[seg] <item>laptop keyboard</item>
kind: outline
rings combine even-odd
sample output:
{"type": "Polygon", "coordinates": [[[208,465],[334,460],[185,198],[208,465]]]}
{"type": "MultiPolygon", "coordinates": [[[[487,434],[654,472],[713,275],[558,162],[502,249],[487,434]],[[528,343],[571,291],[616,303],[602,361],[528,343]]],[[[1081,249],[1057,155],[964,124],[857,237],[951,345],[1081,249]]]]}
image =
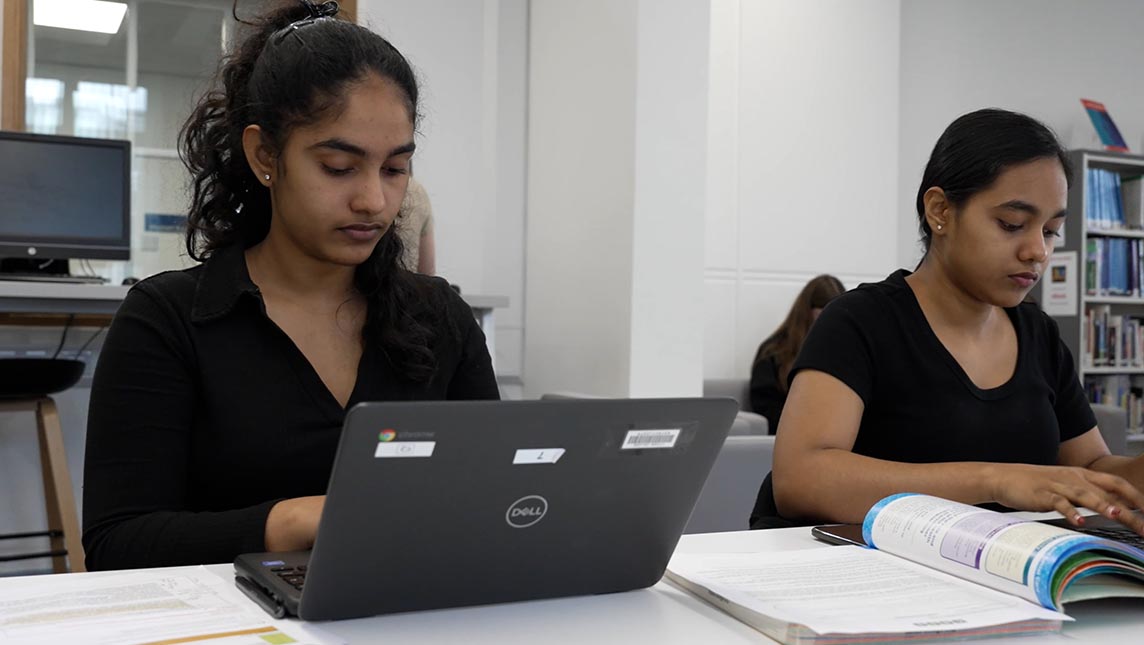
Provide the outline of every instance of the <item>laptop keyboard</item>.
{"type": "Polygon", "coordinates": [[[303,587],[307,565],[300,565],[295,567],[285,566],[273,567],[269,570],[289,585],[293,586],[296,590],[301,591],[303,587]]]}
{"type": "Polygon", "coordinates": [[[1140,548],[1144,549],[1144,537],[1141,536],[1126,528],[1122,529],[1116,528],[1097,528],[1085,529],[1081,528],[1079,532],[1089,535],[1106,538],[1125,543],[1140,548]]]}

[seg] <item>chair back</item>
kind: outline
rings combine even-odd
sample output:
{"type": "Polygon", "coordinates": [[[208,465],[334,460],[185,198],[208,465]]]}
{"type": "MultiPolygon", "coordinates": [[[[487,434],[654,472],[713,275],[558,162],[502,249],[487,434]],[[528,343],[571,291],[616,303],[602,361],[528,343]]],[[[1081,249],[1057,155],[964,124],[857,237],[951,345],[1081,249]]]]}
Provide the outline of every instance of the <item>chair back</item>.
{"type": "Polygon", "coordinates": [[[750,379],[736,378],[719,378],[715,379],[704,379],[703,384],[703,397],[729,397],[735,399],[739,404],[740,410],[749,411],[750,397],[750,379]]]}
{"type": "Polygon", "coordinates": [[[1127,455],[1127,415],[1124,409],[1118,406],[1098,404],[1093,404],[1092,408],[1096,416],[1098,427],[1111,453],[1115,455],[1127,455]]]}
{"type": "Polygon", "coordinates": [[[772,467],[775,436],[729,436],[722,447],[684,531],[685,534],[746,530],[749,517],[754,506],[761,482],[772,467]]]}

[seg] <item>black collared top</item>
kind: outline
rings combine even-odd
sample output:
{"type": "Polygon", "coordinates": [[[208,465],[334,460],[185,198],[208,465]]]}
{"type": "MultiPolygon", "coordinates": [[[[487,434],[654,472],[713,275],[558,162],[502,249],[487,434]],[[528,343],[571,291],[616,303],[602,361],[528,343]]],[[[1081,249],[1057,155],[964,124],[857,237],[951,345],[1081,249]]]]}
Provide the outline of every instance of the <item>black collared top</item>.
{"type": "MultiPolygon", "coordinates": [[[[90,401],[84,478],[83,541],[90,570],[230,562],[240,553],[264,551],[265,522],[272,505],[283,499],[325,493],[345,411],[292,340],[266,315],[260,292],[249,276],[241,248],[219,250],[204,264],[182,271],[165,272],[134,285],[111,325],[96,368],[90,401]]],[[[443,279],[417,276],[426,290],[440,290],[445,324],[432,348],[439,368],[429,384],[405,381],[376,344],[366,341],[348,408],[361,401],[402,400],[497,399],[498,392],[484,336],[469,308],[443,279]]]]}

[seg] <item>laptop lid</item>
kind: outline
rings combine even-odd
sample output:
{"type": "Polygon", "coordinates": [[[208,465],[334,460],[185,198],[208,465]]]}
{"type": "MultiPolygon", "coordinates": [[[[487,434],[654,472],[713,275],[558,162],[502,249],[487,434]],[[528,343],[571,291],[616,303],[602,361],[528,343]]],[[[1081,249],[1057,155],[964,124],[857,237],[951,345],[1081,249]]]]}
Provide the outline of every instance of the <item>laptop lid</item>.
{"type": "Polygon", "coordinates": [[[629,590],[650,586],[661,578],[738,408],[732,399],[646,399],[485,402],[362,403],[347,415],[298,613],[307,620],[335,619],[394,612],[629,590]]]}

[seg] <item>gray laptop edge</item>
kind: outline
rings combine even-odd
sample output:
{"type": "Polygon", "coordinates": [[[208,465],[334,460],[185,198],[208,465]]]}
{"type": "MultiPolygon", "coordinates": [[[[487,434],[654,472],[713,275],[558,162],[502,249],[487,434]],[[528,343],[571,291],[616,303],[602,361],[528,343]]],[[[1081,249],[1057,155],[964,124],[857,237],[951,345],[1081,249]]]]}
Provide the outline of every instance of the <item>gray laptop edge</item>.
{"type": "Polygon", "coordinates": [[[314,549],[308,552],[246,554],[235,559],[236,585],[272,613],[312,620],[340,619],[388,613],[587,594],[609,593],[649,587],[660,579],[739,407],[732,399],[619,399],[493,402],[362,403],[347,414],[314,549]]]}

